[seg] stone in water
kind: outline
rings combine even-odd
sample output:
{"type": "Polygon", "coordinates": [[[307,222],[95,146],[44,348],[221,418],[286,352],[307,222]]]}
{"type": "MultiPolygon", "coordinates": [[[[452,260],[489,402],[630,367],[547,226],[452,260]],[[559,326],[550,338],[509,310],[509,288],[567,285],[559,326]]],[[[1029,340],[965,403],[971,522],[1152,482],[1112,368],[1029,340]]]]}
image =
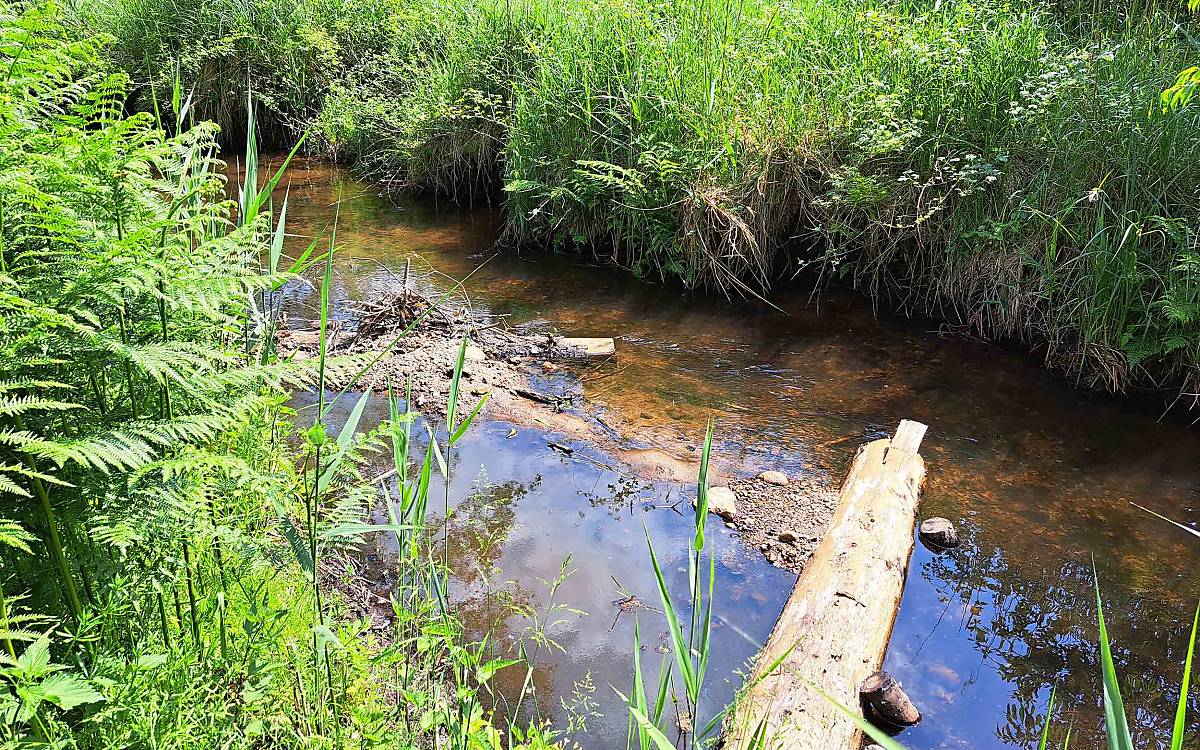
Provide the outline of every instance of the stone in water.
{"type": "Polygon", "coordinates": [[[958,546],[959,541],[957,532],[952,522],[945,518],[939,517],[932,517],[921,522],[919,529],[920,539],[928,546],[937,551],[948,549],[958,546]]]}
{"type": "Polygon", "coordinates": [[[759,474],[759,479],[770,484],[781,486],[787,486],[789,483],[789,479],[785,473],[778,471],[765,471],[759,474]]]}
{"type": "MultiPolygon", "coordinates": [[[[708,491],[708,511],[720,517],[725,521],[732,522],[736,520],[737,514],[736,500],[733,492],[727,487],[721,486],[717,487],[710,487],[708,491]]],[[[698,502],[693,499],[693,507],[698,502]]]]}

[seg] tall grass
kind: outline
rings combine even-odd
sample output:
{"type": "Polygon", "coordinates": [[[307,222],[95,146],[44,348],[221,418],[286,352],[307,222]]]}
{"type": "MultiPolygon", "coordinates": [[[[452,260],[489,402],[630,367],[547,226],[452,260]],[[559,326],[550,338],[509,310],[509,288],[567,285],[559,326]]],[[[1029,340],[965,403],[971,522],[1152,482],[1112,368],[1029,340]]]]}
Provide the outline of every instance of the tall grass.
{"type": "Polygon", "coordinates": [[[752,295],[806,268],[850,281],[901,310],[934,315],[994,338],[1019,339],[1042,352],[1048,365],[1104,389],[1180,386],[1197,378],[1197,244],[1200,108],[1160,106],[1160,94],[1190,61],[1195,21],[1170,4],[1150,3],[1141,9],[1044,4],[713,0],[702,2],[527,0],[475,3],[401,3],[402,29],[386,50],[363,61],[332,89],[317,120],[333,151],[390,184],[471,198],[503,187],[507,236],[516,243],[585,248],[639,274],[752,295]]]}
{"type": "Polygon", "coordinates": [[[587,250],[644,276],[752,296],[807,269],[822,283],[841,278],[901,311],[930,315],[993,338],[1019,340],[1081,383],[1117,391],[1136,386],[1191,389],[1200,382],[1200,293],[1196,227],[1200,218],[1200,109],[1192,104],[1196,21],[1181,3],[1008,2],[679,0],[437,0],[76,0],[72,16],[115,37],[113,59],[137,82],[128,105],[143,107],[178,74],[195,87],[198,115],[219,121],[233,142],[245,127],[245,86],[261,91],[268,142],[282,145],[313,121],[328,151],[394,189],[427,190],[462,200],[499,199],[505,207],[505,234],[511,242],[587,250]]]}

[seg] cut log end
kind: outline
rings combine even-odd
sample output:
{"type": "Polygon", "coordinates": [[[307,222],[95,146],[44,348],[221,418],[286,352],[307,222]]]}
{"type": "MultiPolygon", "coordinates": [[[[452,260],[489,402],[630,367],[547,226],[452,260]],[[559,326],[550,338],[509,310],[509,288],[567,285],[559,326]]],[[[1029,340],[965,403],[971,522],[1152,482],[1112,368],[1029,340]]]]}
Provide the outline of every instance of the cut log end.
{"type": "Polygon", "coordinates": [[[921,715],[900,685],[889,673],[879,671],[866,678],[861,684],[859,690],[864,709],[869,718],[877,718],[886,724],[902,727],[914,725],[920,721],[921,715]]]}
{"type": "Polygon", "coordinates": [[[900,423],[891,442],[891,449],[915,454],[919,452],[921,443],[928,428],[925,424],[913,420],[903,419],[900,423]]]}

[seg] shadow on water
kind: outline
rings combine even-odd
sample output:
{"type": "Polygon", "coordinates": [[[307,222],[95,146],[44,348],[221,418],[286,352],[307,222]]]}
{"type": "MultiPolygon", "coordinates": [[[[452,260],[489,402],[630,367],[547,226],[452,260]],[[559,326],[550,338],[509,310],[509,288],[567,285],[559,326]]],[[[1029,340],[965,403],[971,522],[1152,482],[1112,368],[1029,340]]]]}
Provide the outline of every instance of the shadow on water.
{"type": "MultiPolygon", "coordinates": [[[[617,363],[583,374],[585,394],[607,411],[605,421],[624,436],[649,443],[669,432],[700,437],[706,418],[718,418],[719,452],[751,471],[768,466],[840,480],[856,446],[910,416],[931,425],[923,450],[929,469],[922,514],[952,517],[965,531],[961,549],[938,558],[918,546],[887,661],[923,711],[926,720],[900,737],[912,749],[1034,747],[1051,686],[1058,683],[1061,732],[1073,721],[1077,747],[1101,746],[1092,559],[1099,571],[1137,745],[1151,747],[1168,732],[1193,608],[1200,597],[1200,545],[1129,505],[1135,501],[1187,524],[1200,521],[1200,438],[1182,426],[1161,423],[1136,404],[1080,394],[1024,358],[969,339],[916,330],[910,323],[876,319],[869,305],[855,295],[831,291],[815,307],[804,292],[780,293],[773,299],[787,314],[760,306],[692,298],[560,255],[491,256],[497,221],[492,211],[436,210],[420,203],[393,207],[366,185],[318,161],[293,168],[289,229],[305,237],[325,232],[339,212],[335,299],[366,298],[394,289],[407,256],[435,288],[464,277],[472,303],[521,327],[618,337],[617,363]]],[[[520,581],[515,590],[537,602],[537,578],[552,579],[568,553],[578,571],[561,590],[561,600],[592,614],[562,626],[567,655],[549,659],[540,678],[555,696],[571,697],[572,683],[590,671],[599,696],[628,683],[628,632],[606,633],[616,596],[610,574],[652,602],[640,530],[644,521],[662,549],[681,555],[689,522],[670,511],[639,509],[665,487],[626,487],[619,473],[585,469],[548,450],[534,431],[506,441],[507,425],[487,423],[464,449],[454,487],[461,504],[485,495],[482,527],[496,530],[496,542],[458,557],[503,572],[488,579],[520,581]],[[480,466],[486,466],[490,492],[475,491],[480,466]]],[[[740,546],[719,526],[724,617],[754,638],[764,638],[792,580],[740,546]]],[[[626,719],[610,701],[597,746],[619,745],[626,719]]],[[[483,575],[460,569],[461,586],[482,622],[493,617],[476,592],[483,575]]],[[[754,649],[748,645],[731,647],[711,674],[721,681],[754,649]]],[[[293,315],[304,318],[316,295],[300,288],[292,300],[293,315]]],[[[506,618],[500,623],[510,640],[519,637],[520,624],[506,618]]]]}

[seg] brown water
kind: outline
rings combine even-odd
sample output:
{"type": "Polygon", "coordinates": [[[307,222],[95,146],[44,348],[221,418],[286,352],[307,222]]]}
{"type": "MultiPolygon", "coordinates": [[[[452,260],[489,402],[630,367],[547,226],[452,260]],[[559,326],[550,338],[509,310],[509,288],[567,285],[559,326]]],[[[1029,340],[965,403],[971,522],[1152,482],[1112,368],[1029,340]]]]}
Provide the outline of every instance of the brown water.
{"type": "MultiPolygon", "coordinates": [[[[1137,747],[1154,747],[1169,731],[1193,608],[1200,597],[1200,543],[1131,507],[1134,501],[1188,524],[1200,521],[1200,436],[1132,403],[1080,394],[1024,357],[981,343],[878,318],[858,295],[831,292],[812,305],[805,291],[776,294],[771,307],[684,296],[671,286],[642,284],[617,271],[585,265],[578,256],[493,254],[496,214],[420,204],[393,206],[341,171],[313,161],[292,168],[289,229],[306,237],[325,231],[338,213],[335,303],[393,290],[407,256],[435,287],[463,277],[474,305],[526,328],[618,337],[618,364],[586,375],[584,393],[606,409],[605,422],[624,435],[650,443],[657,431],[681,429],[700,438],[705,419],[716,417],[720,452],[750,471],[769,466],[839,480],[856,446],[913,417],[931,426],[923,448],[929,470],[921,514],[954,518],[966,537],[960,550],[937,558],[918,545],[886,665],[905,685],[926,718],[900,737],[912,749],[1034,747],[1051,687],[1058,684],[1058,734],[1074,722],[1073,748],[1102,747],[1092,569],[1095,560],[1137,747]]],[[[564,613],[554,632],[565,651],[544,650],[538,675],[546,717],[567,721],[558,701],[589,676],[602,712],[579,738],[588,748],[622,745],[627,720],[608,685],[628,686],[632,618],[615,618],[616,580],[651,603],[655,597],[644,550],[643,523],[668,562],[674,584],[683,587],[682,550],[690,522],[667,507],[683,489],[634,481],[605,455],[582,444],[571,458],[547,449],[542,435],[528,429],[507,440],[508,425],[492,422],[479,427],[457,461],[454,495],[468,550],[458,557],[458,599],[475,626],[491,621],[510,644],[527,635],[528,620],[498,613],[503,589],[533,608],[547,605],[545,586],[569,553],[575,571],[554,599],[590,614],[564,613]]],[[[731,696],[738,667],[764,639],[791,586],[792,576],[771,567],[717,524],[719,660],[710,670],[714,706],[731,696]]],[[[662,626],[643,611],[643,639],[653,646],[662,626]]],[[[316,296],[297,288],[292,309],[300,317],[316,296]]]]}

